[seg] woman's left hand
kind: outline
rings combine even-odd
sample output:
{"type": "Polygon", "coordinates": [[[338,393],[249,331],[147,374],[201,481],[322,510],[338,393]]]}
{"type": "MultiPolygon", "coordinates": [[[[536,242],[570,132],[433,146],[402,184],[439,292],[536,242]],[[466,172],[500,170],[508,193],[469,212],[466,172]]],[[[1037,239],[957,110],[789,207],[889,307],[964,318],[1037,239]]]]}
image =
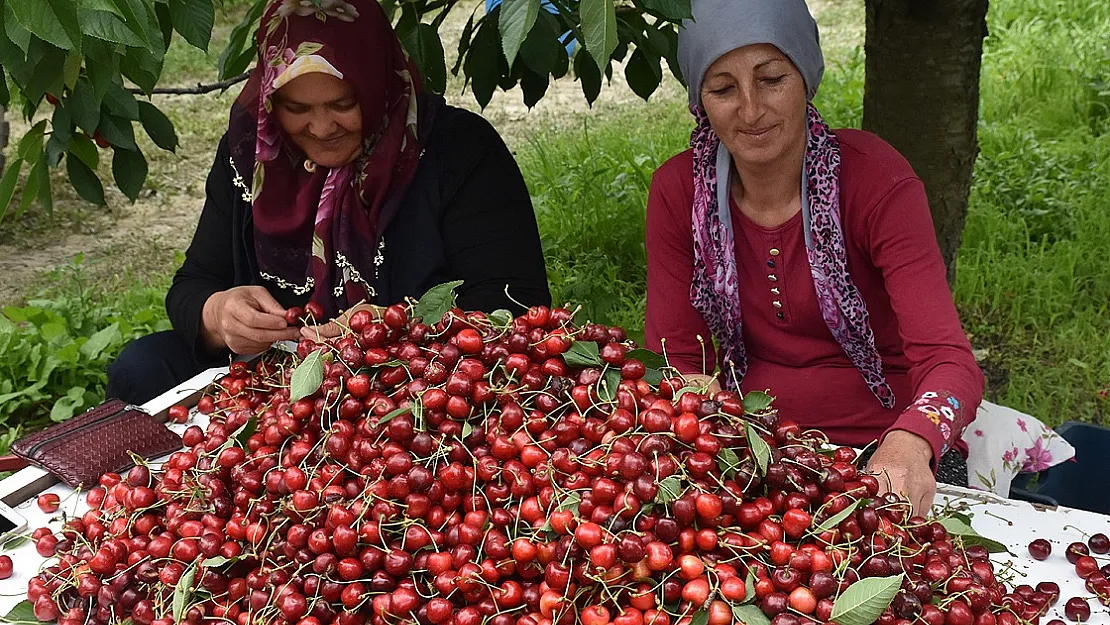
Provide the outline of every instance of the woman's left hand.
{"type": "Polygon", "coordinates": [[[307,339],[318,340],[334,338],[341,335],[345,328],[349,327],[349,319],[356,311],[365,310],[370,312],[374,319],[380,319],[385,309],[381,307],[369,304],[359,304],[352,307],[330,322],[320,325],[307,325],[301,328],[301,337],[307,339]]]}
{"type": "Polygon", "coordinates": [[[871,458],[868,464],[868,471],[876,474],[879,484],[879,493],[892,492],[901,494],[913,505],[915,514],[925,516],[931,508],[936,492],[936,480],[930,465],[933,454],[930,444],[923,437],[900,429],[888,433],[871,458]]]}

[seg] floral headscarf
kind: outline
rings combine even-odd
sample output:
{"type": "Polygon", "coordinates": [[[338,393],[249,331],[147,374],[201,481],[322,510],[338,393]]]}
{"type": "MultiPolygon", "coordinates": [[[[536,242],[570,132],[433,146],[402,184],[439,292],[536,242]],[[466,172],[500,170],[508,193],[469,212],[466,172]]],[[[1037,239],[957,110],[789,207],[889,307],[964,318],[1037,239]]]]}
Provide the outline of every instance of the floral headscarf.
{"type": "Polygon", "coordinates": [[[361,301],[373,301],[374,258],[383,208],[406,190],[415,173],[420,155],[417,127],[417,106],[422,84],[417,69],[402,46],[376,0],[274,0],[266,7],[258,34],[258,62],[232,110],[228,132],[233,164],[239,175],[250,180],[255,254],[262,279],[302,295],[310,293],[330,317],[361,301]],[[364,135],[362,155],[350,164],[329,168],[313,164],[282,131],[273,112],[273,94],[284,85],[306,73],[326,73],[349,83],[360,105],[364,135]]]}

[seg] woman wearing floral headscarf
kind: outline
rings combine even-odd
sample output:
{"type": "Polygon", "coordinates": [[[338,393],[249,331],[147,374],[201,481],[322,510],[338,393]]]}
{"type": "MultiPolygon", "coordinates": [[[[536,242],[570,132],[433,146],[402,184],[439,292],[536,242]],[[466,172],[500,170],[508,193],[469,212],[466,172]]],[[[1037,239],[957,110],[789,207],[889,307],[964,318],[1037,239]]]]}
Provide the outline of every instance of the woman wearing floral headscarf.
{"type": "MultiPolygon", "coordinates": [[[[109,395],[142,402],[228,354],[260,353],[275,341],[298,338],[301,331],[286,324],[286,309],[315,301],[329,320],[359,305],[390,305],[445,281],[462,280],[457,302],[465,309],[489,310],[550,303],[535,215],[519,169],[495,130],[479,116],[444,104],[442,98],[423,92],[419,75],[376,0],[275,0],[266,9],[258,33],[259,61],[231,112],[228,132],[220,143],[207,184],[206,201],[193,242],[167,296],[167,307],[175,332],[154,334],[131,345],[110,369],[109,395]]],[[[337,333],[336,324],[327,324],[310,332],[337,333]]]]}
{"type": "Polygon", "coordinates": [[[881,486],[904,493],[920,512],[928,508],[935,494],[935,476],[968,485],[960,437],[980,402],[984,382],[955,312],[922,183],[902,156],[878,137],[858,130],[830,130],[812,103],[824,69],[817,28],[803,0],[694,0],[693,15],[679,35],[679,58],[697,125],[688,149],[656,171],[647,208],[648,292],[646,331],[649,347],[666,351],[671,363],[687,374],[709,374],[719,367],[716,382],[745,391],[771,389],[781,416],[824,431],[834,443],[861,446],[879,440],[869,468],[882,473],[881,486]]]}

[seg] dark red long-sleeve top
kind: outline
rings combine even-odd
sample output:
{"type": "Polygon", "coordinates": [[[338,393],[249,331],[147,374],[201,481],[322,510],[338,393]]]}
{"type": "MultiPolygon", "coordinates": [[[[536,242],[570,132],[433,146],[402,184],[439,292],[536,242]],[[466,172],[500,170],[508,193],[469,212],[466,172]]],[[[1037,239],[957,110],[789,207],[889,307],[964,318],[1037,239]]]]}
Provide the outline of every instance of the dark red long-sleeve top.
{"type": "MultiPolygon", "coordinates": [[[[983,380],[955,311],[922,182],[899,152],[873,134],[855,130],[837,130],[841,150],[840,205],[850,276],[865,300],[886,376],[897,400],[894,409],[884,409],[828,329],[820,313],[806,252],[801,213],[780,226],[765,229],[744,216],[733,201],[731,211],[735,239],[748,370],[741,384],[742,391],[769,390],[782,417],[825,431],[833,443],[862,446],[897,428],[925,437],[933,449],[934,460],[950,447],[966,451],[958,436],[972,419],[981,400],[983,380]]],[[[667,353],[670,363],[684,373],[712,373],[717,363],[710,329],[689,300],[693,265],[692,209],[693,191],[692,152],[688,150],[672,158],[655,172],[647,207],[646,240],[648,271],[646,339],[649,348],[667,353]]]]}

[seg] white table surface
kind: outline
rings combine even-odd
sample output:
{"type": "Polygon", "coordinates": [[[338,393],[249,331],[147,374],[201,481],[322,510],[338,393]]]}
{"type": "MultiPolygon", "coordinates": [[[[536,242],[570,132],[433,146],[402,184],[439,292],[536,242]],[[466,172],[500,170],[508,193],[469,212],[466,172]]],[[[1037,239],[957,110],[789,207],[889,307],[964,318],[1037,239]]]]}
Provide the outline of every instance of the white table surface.
{"type": "MultiPolygon", "coordinates": [[[[1110,517],[1070,508],[1044,509],[1025,502],[1009,500],[981,492],[942,485],[937,500],[938,506],[950,503],[967,506],[973,516],[972,525],[980,534],[1007,545],[1013,554],[995,554],[996,570],[1007,570],[1012,578],[1011,585],[1028,584],[1035,586],[1040,581],[1055,581],[1061,586],[1061,599],[1042,624],[1053,618],[1064,619],[1063,604],[1069,597],[1088,597],[1092,610],[1090,625],[1110,625],[1110,610],[1091,597],[1064,556],[1065,547],[1072,542],[1084,540],[1084,534],[1110,533],[1110,517]],[[1034,561],[1028,554],[1027,544],[1036,538],[1046,538],[1052,543],[1053,553],[1045,562],[1034,561]]],[[[51,476],[37,467],[28,467],[0,482],[0,496],[28,520],[28,534],[36,528],[48,525],[56,530],[61,528],[60,511],[72,516],[85,512],[84,497],[61,483],[50,484],[51,476]],[[11,502],[10,495],[41,484],[34,492],[56,493],[62,498],[62,507],[56,515],[46,515],[39,510],[32,497],[23,502],[11,502]]],[[[27,581],[37,573],[44,561],[29,540],[21,546],[0,552],[11,556],[15,564],[13,577],[0,581],[0,619],[26,597],[27,581]]],[[[178,403],[194,404],[196,392],[227,372],[227,367],[208,370],[142,406],[155,415],[178,403]]],[[[191,423],[204,426],[206,418],[194,412],[188,424],[169,426],[180,434],[191,423]]],[[[1099,565],[1110,563],[1110,557],[1102,557],[1099,565]]]]}

